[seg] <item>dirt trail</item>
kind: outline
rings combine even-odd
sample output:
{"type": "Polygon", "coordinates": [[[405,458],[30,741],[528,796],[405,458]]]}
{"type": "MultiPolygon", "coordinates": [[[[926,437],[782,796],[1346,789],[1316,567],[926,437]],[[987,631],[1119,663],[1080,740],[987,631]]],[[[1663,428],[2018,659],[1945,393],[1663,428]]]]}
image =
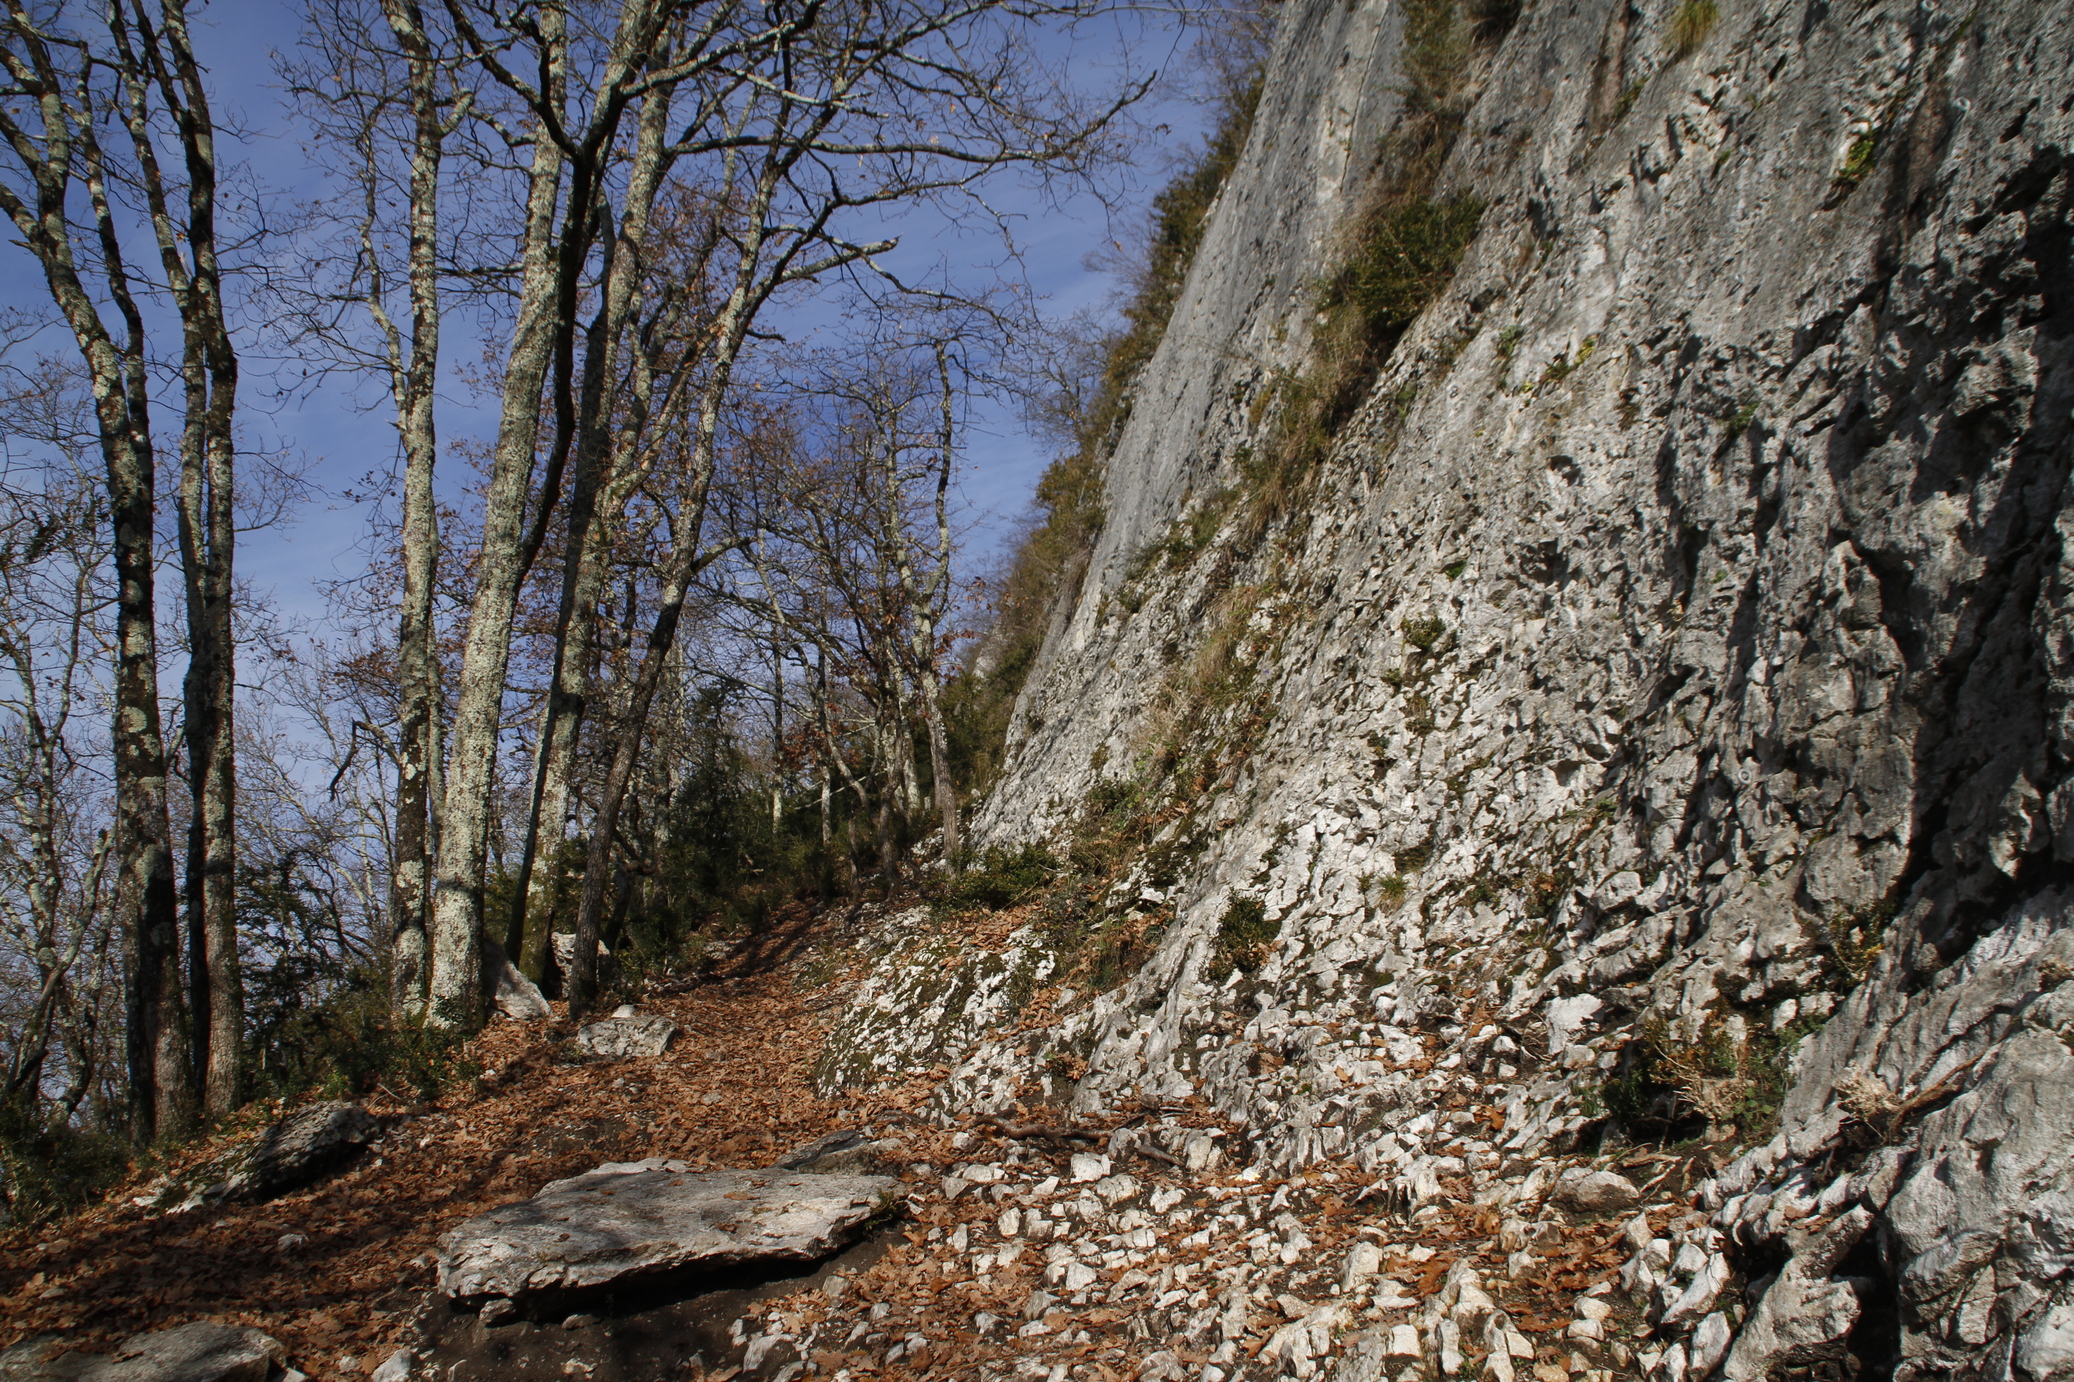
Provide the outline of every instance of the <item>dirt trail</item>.
{"type": "MultiPolygon", "coordinates": [[[[947,1127],[917,1114],[935,1079],[832,1101],[814,1096],[810,1071],[858,964],[853,917],[784,915],[765,944],[736,951],[706,980],[640,1005],[675,1019],[685,1032],[662,1058],[572,1064],[571,1026],[496,1024],[471,1045],[483,1075],[426,1107],[371,1103],[389,1125],[383,1141],[349,1170],[261,1206],[207,1207],[155,1218],[123,1196],[55,1226],[0,1238],[0,1347],[41,1334],[97,1350],[130,1333],[204,1317],[257,1326],[286,1343],[293,1365],[319,1379],[364,1377],[403,1346],[420,1352],[413,1375],[453,1382],[497,1378],[730,1378],[747,1358],[764,1378],[918,1378],[1104,1382],[1321,1376],[1359,1332],[1431,1353],[1430,1298],[1467,1265],[1507,1313],[1519,1382],[1632,1374],[1625,1351],[1573,1336],[1586,1292],[1605,1301],[1625,1250],[1617,1220],[1546,1214],[1534,1233],[1535,1269],[1506,1280],[1503,1213],[1471,1202],[1465,1182],[1407,1221],[1355,1167],[1330,1165],[1285,1180],[1261,1177],[1224,1153],[1191,1171],[1172,1154],[1200,1135],[1236,1152],[1240,1135],[1201,1107],[1150,1109],[1074,1143],[1005,1135],[982,1121],[947,1127]],[[757,1281],[719,1280],[602,1300],[568,1320],[515,1320],[492,1327],[448,1309],[431,1288],[437,1237],[457,1221],[605,1161],[664,1155],[711,1167],[762,1167],[789,1148],[844,1127],[891,1141],[894,1170],[908,1185],[905,1220],[812,1273],[757,1281]],[[1370,1266],[1359,1282],[1346,1275],[1357,1248],[1370,1266]],[[1165,1153],[1139,1154],[1129,1144],[1150,1136],[1165,1153]]],[[[1379,1353],[1375,1378],[1429,1370],[1437,1358],[1379,1353]]],[[[1482,1376],[1488,1343],[1463,1337],[1457,1366],[1482,1376]]],[[[1003,918],[978,916],[960,924],[973,944],[995,938],[1003,918]]],[[[1660,1197],[1649,1216],[1657,1230],[1685,1209],[1660,1197]]],[[[1616,1314],[1601,1332],[1609,1339],[1635,1331],[1616,1314]]],[[[222,1149],[194,1148],[188,1166],[222,1149]]]]}

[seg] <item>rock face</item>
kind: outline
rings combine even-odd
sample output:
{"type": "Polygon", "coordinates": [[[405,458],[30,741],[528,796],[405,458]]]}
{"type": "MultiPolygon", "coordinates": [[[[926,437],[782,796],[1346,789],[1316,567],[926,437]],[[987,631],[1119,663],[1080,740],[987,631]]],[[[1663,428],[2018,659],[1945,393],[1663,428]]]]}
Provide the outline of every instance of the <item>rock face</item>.
{"type": "Polygon", "coordinates": [[[898,1182],[885,1177],[739,1171],[692,1173],[679,1162],[654,1160],[607,1164],[583,1175],[551,1183],[532,1198],[470,1219],[442,1237],[438,1287],[456,1299],[553,1297],[670,1272],[818,1260],[846,1246],[898,1191],[898,1182]]]}
{"type": "Polygon", "coordinates": [[[0,1352],[0,1378],[36,1382],[62,1378],[85,1382],[264,1382],[279,1374],[286,1353],[280,1343],[257,1329],[200,1321],[128,1338],[112,1356],[60,1352],[62,1346],[53,1340],[30,1340],[0,1352]]]}
{"type": "Polygon", "coordinates": [[[315,1104],[285,1116],[224,1165],[229,1174],[206,1192],[207,1197],[253,1200],[266,1199],[302,1185],[358,1154],[380,1132],[379,1122],[362,1107],[341,1101],[315,1104]]]}
{"type": "Polygon", "coordinates": [[[1295,0],[1283,8],[1259,117],[1109,461],[1105,531],[1016,708],[1006,771],[974,823],[981,844],[1069,840],[1121,801],[1158,829],[1084,914],[1029,927],[960,967],[934,938],[889,944],[822,1067],[830,1087],[948,1064],[947,1107],[1047,1098],[1085,1112],[1200,1096],[1247,1127],[1246,1157],[1274,1169],[1353,1158],[1414,1205],[1511,1162],[1667,1135],[1719,1134],[1733,1157],[1700,1199],[1712,1221],[1667,1245],[1687,1266],[1636,1287],[1671,1316],[1655,1361],[1752,1375],[1850,1354],[1902,1376],[2065,1376],[2073,1350],[2074,1036],[2074,577],[2069,456],[2074,366],[2074,18],[2063,5],[1724,0],[1710,28],[1671,3],[1532,5],[1463,71],[1464,129],[1430,191],[1486,204],[1454,279],[1395,343],[1365,399],[1278,513],[1255,502],[1288,377],[1306,368],[1320,280],[1347,252],[1373,159],[1399,118],[1405,8],[1382,0],[1295,0]],[[1128,928],[1145,941],[1120,984],[1073,946],[1128,928]],[[1784,1263],[1747,1314],[1713,1305],[1728,1273],[1784,1263]],[[1047,1030],[1013,1033],[1028,994],[1057,986],[1047,1030]]]}

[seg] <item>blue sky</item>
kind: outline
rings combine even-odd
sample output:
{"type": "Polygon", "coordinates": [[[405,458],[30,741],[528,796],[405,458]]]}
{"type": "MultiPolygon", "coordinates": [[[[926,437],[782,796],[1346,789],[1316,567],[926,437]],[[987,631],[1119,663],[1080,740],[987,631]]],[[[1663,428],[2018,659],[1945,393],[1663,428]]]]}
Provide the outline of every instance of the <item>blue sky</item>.
{"type": "MultiPolygon", "coordinates": [[[[249,344],[240,396],[251,441],[284,449],[305,467],[316,492],[288,521],[241,537],[238,561],[242,583],[272,600],[285,617],[321,634],[325,584],[355,575],[363,566],[369,508],[351,497],[368,475],[392,470],[396,451],[385,393],[370,384],[353,390],[343,381],[300,395],[283,391],[288,372],[249,344]]],[[[1006,180],[992,189],[990,199],[1012,213],[1024,273],[1050,314],[1062,317],[1106,302],[1115,292],[1112,278],[1085,265],[1087,256],[1130,228],[1177,161],[1198,143],[1204,109],[1170,91],[1138,112],[1150,133],[1130,172],[1119,177],[1120,218],[1085,193],[1058,205],[1006,180]]],[[[242,131],[227,150],[269,194],[301,201],[326,194],[325,180],[308,165],[276,80],[274,54],[296,43],[299,7],[270,0],[217,0],[202,13],[196,43],[211,73],[219,118],[242,131]]],[[[1012,407],[982,402],[972,419],[961,489],[969,531],[968,566],[982,565],[1027,506],[1031,487],[1050,455],[1047,445],[1024,434],[1012,407]]],[[[939,263],[965,282],[992,276],[1003,250],[996,232],[958,228],[939,215],[919,209],[895,222],[902,244],[890,261],[903,272],[939,263]]],[[[1112,80],[1127,40],[1119,28],[1078,34],[1070,51],[1073,69],[1097,84],[1112,80]]],[[[493,414],[456,382],[447,383],[439,423],[445,445],[486,434],[493,414]]],[[[0,260],[0,302],[47,313],[41,280],[23,251],[11,247],[0,260]]],[[[1187,49],[1188,37],[1143,31],[1130,42],[1134,67],[1172,69],[1187,49]]],[[[449,362],[472,362],[483,347],[465,313],[450,316],[443,353],[449,362]]],[[[462,462],[442,456],[443,492],[453,499],[469,477],[462,462]]],[[[69,340],[51,331],[38,344],[51,353],[69,352],[69,340]]],[[[814,306],[804,306],[778,328],[793,336],[814,306]]]]}
{"type": "MultiPolygon", "coordinates": [[[[373,409],[356,410],[342,386],[292,403],[272,421],[282,440],[307,455],[320,493],[291,524],[245,538],[239,559],[246,581],[271,593],[283,610],[315,619],[323,609],[317,585],[359,571],[368,511],[341,496],[368,472],[391,466],[395,449],[384,398],[362,389],[373,409]]],[[[1054,207],[1029,188],[1002,183],[991,195],[1017,217],[1013,227],[1026,277],[1052,316],[1103,305],[1116,290],[1112,276],[1086,267],[1086,257],[1128,229],[1178,158],[1198,142],[1203,111],[1169,93],[1140,112],[1141,122],[1153,131],[1130,172],[1120,175],[1121,218],[1087,193],[1054,207]]],[[[296,193],[316,193],[322,185],[303,160],[272,83],[272,52],[295,42],[296,7],[259,0],[218,0],[215,28],[204,41],[214,50],[222,95],[257,134],[244,151],[264,184],[296,193]]],[[[961,486],[968,532],[968,566],[982,565],[1027,508],[1032,485],[1052,454],[1047,444],[1028,436],[1011,406],[982,401],[971,421],[961,486]]],[[[925,208],[901,216],[892,226],[901,243],[888,262],[902,273],[940,262],[962,280],[992,277],[1004,247],[992,229],[960,229],[925,208]]],[[[447,387],[440,422],[444,441],[487,433],[491,415],[456,386],[447,387]]],[[[1134,60],[1138,66],[1164,67],[1186,50],[1186,37],[1140,35],[1134,60]]],[[[1085,32],[1075,42],[1076,66],[1104,81],[1116,54],[1102,52],[1105,35],[1085,32]]],[[[447,359],[459,361],[479,348],[466,322],[455,320],[448,328],[447,359]]],[[[444,488],[450,495],[465,478],[459,462],[446,462],[444,488]]],[[[799,335],[797,318],[818,310],[809,304],[778,325],[790,338],[799,335]]]]}

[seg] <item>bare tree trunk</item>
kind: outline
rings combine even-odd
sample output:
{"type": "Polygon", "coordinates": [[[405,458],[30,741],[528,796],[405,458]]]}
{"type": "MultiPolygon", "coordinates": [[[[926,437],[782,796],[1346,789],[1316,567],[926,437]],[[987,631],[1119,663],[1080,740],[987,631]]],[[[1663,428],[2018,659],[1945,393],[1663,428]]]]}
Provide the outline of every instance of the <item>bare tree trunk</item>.
{"type": "MultiPolygon", "coordinates": [[[[551,852],[562,837],[577,739],[587,702],[593,614],[608,574],[612,542],[592,540],[594,527],[609,530],[631,497],[642,471],[639,446],[615,439],[609,390],[617,385],[627,333],[638,308],[649,271],[646,238],[655,200],[671,163],[664,153],[670,88],[648,95],[642,107],[625,208],[611,256],[604,299],[587,343],[584,386],[576,423],[578,436],[567,519],[562,587],[553,644],[555,653],[505,947],[536,981],[544,974],[549,943],[546,927],[527,928],[526,919],[543,829],[551,852]]],[[[645,422],[654,382],[652,368],[637,371],[630,433],[645,422]]]]}
{"type": "MultiPolygon", "coordinates": [[[[952,546],[947,501],[955,437],[955,397],[951,383],[947,347],[939,341],[935,353],[940,390],[940,426],[934,508],[937,544],[934,569],[926,579],[917,575],[902,517],[896,510],[892,526],[897,572],[910,604],[913,621],[912,653],[917,673],[932,762],[934,796],[942,822],[944,859],[956,868],[960,850],[957,798],[949,763],[947,730],[941,703],[941,679],[937,662],[938,619],[948,594],[952,546]]],[[[897,470],[888,460],[889,502],[899,504],[903,494],[897,470]]]]}
{"type": "MultiPolygon", "coordinates": [[[[136,304],[108,192],[109,179],[91,121],[69,103],[90,77],[59,70],[48,41],[20,6],[11,3],[0,21],[0,49],[13,83],[36,97],[41,128],[33,133],[2,117],[0,135],[34,185],[33,206],[0,184],[0,205],[38,261],[53,299],[68,322],[88,371],[107,479],[117,588],[112,730],[118,923],[126,939],[126,1004],[131,1132],[138,1139],[184,1133],[192,1121],[187,1022],[179,962],[179,917],[167,803],[167,765],[159,715],[154,578],[155,460],[149,424],[150,387],[144,319],[136,304]],[[124,323],[120,344],[109,330],[79,272],[66,207],[75,181],[85,182],[99,268],[108,296],[124,323]]],[[[112,12],[111,29],[125,21],[112,12]]]]}
{"type": "MultiPolygon", "coordinates": [[[[441,115],[437,65],[416,0],[383,0],[384,16],[407,58],[412,131],[408,283],[412,312],[408,358],[383,308],[379,282],[370,296],[387,339],[396,418],[405,454],[401,542],[403,589],[398,632],[399,729],[395,844],[391,881],[391,1006],[398,1014],[417,1015],[425,1008],[428,836],[435,720],[438,715],[432,600],[439,555],[439,537],[433,484],[437,453],[434,407],[440,344],[439,185],[445,138],[452,127],[441,115]]],[[[369,178],[370,220],[377,185],[369,178]]],[[[465,115],[465,100],[452,118],[465,115]]]]}
{"type": "MultiPolygon", "coordinates": [[[[538,438],[540,393],[554,354],[559,289],[555,218],[564,160],[559,143],[543,133],[535,140],[525,237],[520,305],[503,384],[503,408],[485,509],[477,590],[471,608],[450,750],[429,937],[428,1020],[440,1026],[474,1028],[484,1011],[482,976],[483,897],[490,802],[515,606],[527,562],[520,542],[538,438]]],[[[549,4],[540,10],[544,51],[549,52],[557,107],[567,78],[561,9],[549,4]]],[[[588,208],[571,208],[571,217],[588,216],[588,208]]]]}
{"type": "Polygon", "coordinates": [[[125,60],[125,114],[164,268],[182,322],[184,403],[177,527],[186,595],[189,660],[182,693],[192,801],[186,886],[194,1074],[200,1079],[203,1104],[210,1116],[225,1116],[240,1103],[244,1031],[236,917],[233,571],[234,414],[239,366],[228,333],[215,248],[216,174],[212,119],[181,3],[162,7],[163,31],[154,33],[141,5],[134,8],[136,51],[128,24],[116,18],[110,29],[125,60]],[[156,160],[146,86],[154,87],[177,127],[185,174],[185,215],[174,216],[156,160]]]}

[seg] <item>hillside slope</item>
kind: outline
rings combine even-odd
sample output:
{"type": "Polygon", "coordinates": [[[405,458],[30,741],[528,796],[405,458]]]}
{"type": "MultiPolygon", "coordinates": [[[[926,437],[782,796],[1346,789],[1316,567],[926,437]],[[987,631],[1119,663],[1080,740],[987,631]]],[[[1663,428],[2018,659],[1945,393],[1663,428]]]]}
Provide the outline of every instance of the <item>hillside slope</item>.
{"type": "Polygon", "coordinates": [[[2065,920],[2074,849],[2074,617],[2061,533],[2068,522],[2074,15],[2036,3],[1537,3],[1457,53],[1452,92],[1467,113],[1425,204],[1484,206],[1453,278],[1403,334],[1322,460],[1294,477],[1260,462],[1282,447],[1328,320],[1318,285],[1364,248],[1363,199],[1397,171],[1420,4],[1295,0],[1285,7],[1256,125],[1111,458],[1102,539],[1015,713],[1008,768],[976,824],[996,847],[1043,841],[1072,863],[1038,914],[981,961],[898,948],[883,960],[822,1061],[825,1086],[948,1063],[947,1112],[1050,1101],[1086,1114],[1201,1097],[1248,1129],[1247,1155],[1283,1173],[1329,1159],[1369,1168],[1409,1206],[1505,1195],[1539,1161],[1702,1137],[1720,1174],[1696,1193],[1712,1224],[1686,1237],[1713,1286],[1682,1305],[1639,1240],[1629,1283],[1649,1313],[1637,1361],[1663,1374],[2074,1377],[2074,936],[2065,920]]]}

